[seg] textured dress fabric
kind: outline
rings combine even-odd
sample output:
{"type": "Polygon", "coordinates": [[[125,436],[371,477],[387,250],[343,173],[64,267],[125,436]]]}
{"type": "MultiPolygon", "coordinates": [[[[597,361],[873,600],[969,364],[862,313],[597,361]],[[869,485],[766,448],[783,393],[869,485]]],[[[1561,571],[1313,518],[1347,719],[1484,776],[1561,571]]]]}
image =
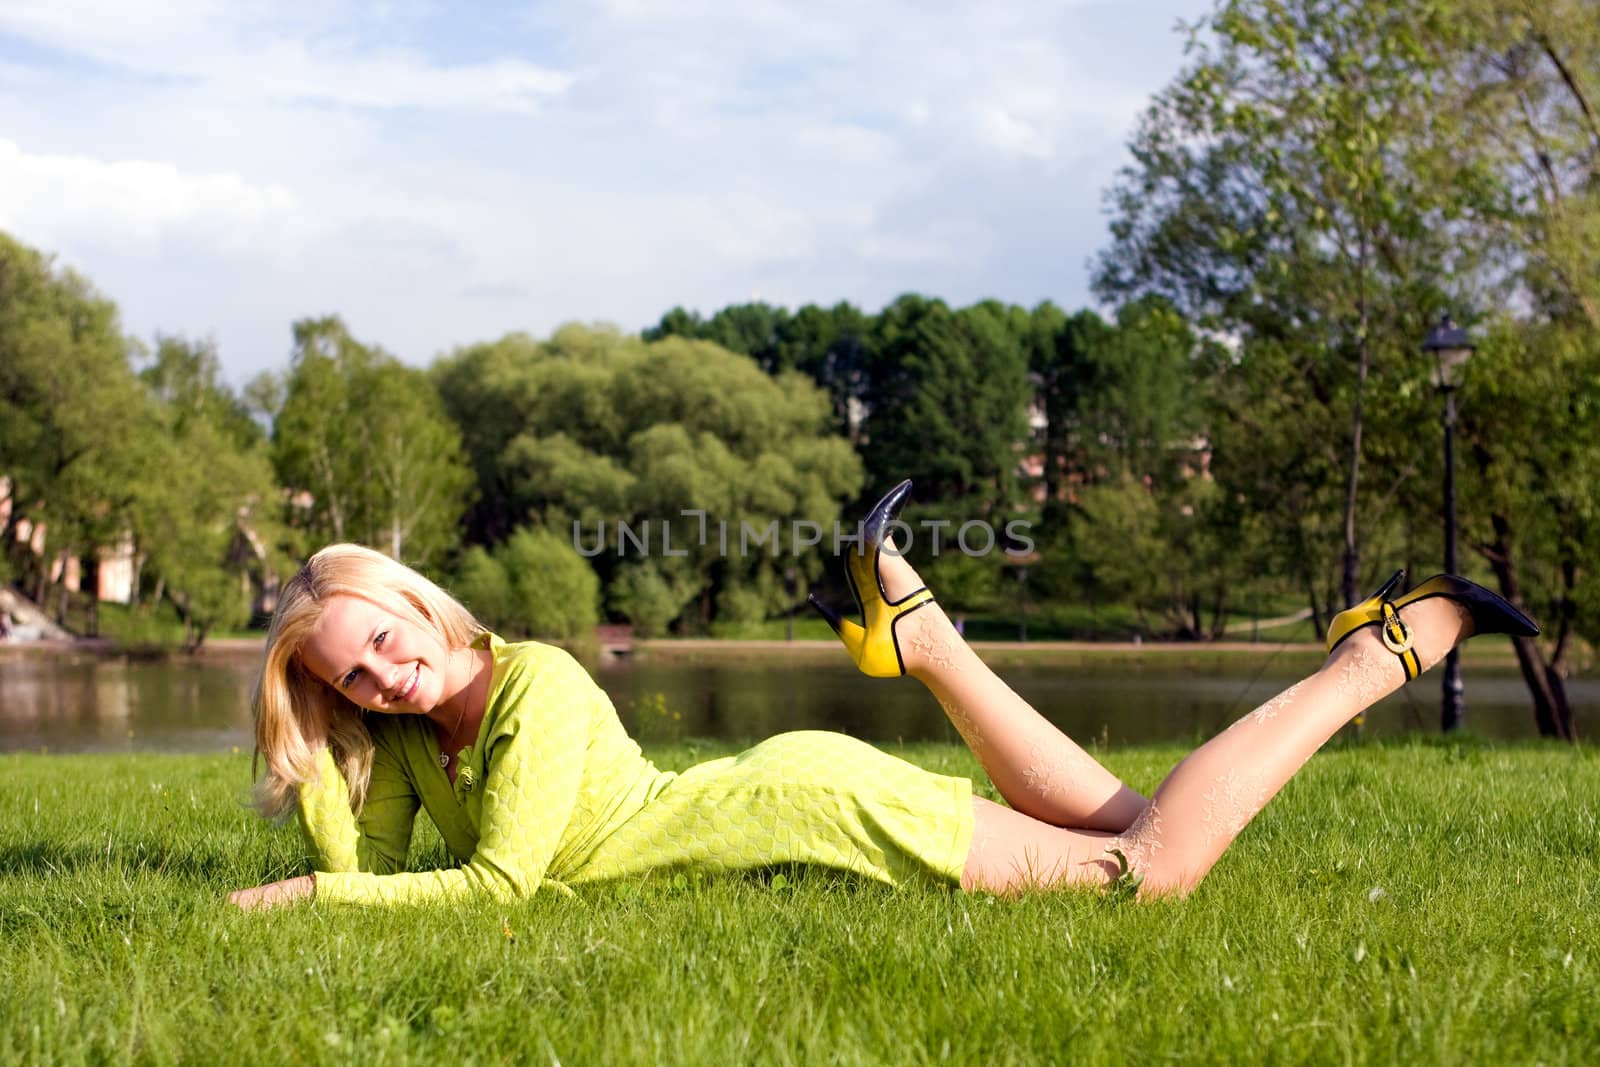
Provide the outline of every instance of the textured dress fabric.
{"type": "Polygon", "coordinates": [[[511,645],[487,634],[478,642],[494,655],[486,712],[473,745],[460,751],[453,784],[442,767],[431,723],[419,716],[367,716],[376,747],[365,804],[358,817],[350,812],[348,789],[329,752],[321,755],[319,780],[301,786],[299,816],[313,855],[319,900],[368,904],[406,903],[477,896],[523,898],[546,886],[558,889],[665,869],[740,870],[792,863],[819,864],[895,885],[918,880],[959,882],[973,832],[970,780],[930,773],[842,734],[812,731],[777,735],[737,756],[709,761],[679,774],[655,769],[624,730],[607,696],[564,650],[532,642],[511,645]],[[418,808],[426,808],[459,867],[415,873],[403,872],[418,808]]]}

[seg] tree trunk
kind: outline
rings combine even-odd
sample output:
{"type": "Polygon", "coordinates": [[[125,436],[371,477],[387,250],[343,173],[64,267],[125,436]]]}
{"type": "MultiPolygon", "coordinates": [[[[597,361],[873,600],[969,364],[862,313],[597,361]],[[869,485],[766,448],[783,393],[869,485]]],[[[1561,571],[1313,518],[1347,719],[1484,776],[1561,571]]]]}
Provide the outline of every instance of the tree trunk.
{"type": "MultiPolygon", "coordinates": [[[[1576,571],[1569,562],[1563,565],[1562,617],[1558,623],[1554,654],[1547,661],[1536,638],[1514,638],[1513,643],[1520,669],[1532,699],[1534,716],[1540,736],[1558,738],[1571,742],[1577,740],[1572,710],[1564,684],[1564,664],[1570,631],[1569,625],[1570,603],[1568,593],[1576,571]]],[[[1495,514],[1491,519],[1496,541],[1479,549],[1494,570],[1501,595],[1519,609],[1523,607],[1520,580],[1512,554],[1512,532],[1509,518],[1495,514]]]]}
{"type": "Polygon", "coordinates": [[[206,623],[195,626],[192,630],[186,629],[185,652],[192,654],[200,649],[208,635],[211,624],[206,623]]]}
{"type": "Polygon", "coordinates": [[[1344,607],[1352,606],[1362,599],[1359,569],[1359,550],[1356,532],[1357,499],[1362,448],[1364,394],[1370,366],[1370,345],[1368,333],[1368,313],[1366,288],[1368,251],[1366,227],[1363,222],[1358,257],[1358,361],[1356,389],[1353,412],[1351,445],[1344,514],[1344,546],[1342,579],[1344,607]]]}
{"type": "Polygon", "coordinates": [[[61,573],[60,580],[57,584],[58,593],[57,620],[58,625],[65,627],[70,606],[70,591],[68,587],[68,573],[72,552],[70,546],[60,553],[59,557],[61,561],[61,573]]]}
{"type": "Polygon", "coordinates": [[[1219,588],[1212,606],[1211,624],[1206,639],[1214,641],[1222,637],[1226,631],[1226,623],[1224,615],[1226,604],[1225,593],[1219,588]]]}
{"type": "Polygon", "coordinates": [[[1326,622],[1324,609],[1318,600],[1314,580],[1307,576],[1305,594],[1306,592],[1308,606],[1311,614],[1310,618],[1316,634],[1324,634],[1326,630],[1326,622]]]}

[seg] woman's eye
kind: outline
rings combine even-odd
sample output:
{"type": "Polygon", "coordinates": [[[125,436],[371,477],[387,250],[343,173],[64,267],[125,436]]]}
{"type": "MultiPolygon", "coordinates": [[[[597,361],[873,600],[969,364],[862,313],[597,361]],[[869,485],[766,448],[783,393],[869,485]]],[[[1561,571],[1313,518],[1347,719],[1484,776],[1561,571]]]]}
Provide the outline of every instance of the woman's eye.
{"type": "Polygon", "coordinates": [[[374,647],[381,649],[387,637],[388,631],[380,631],[374,639],[374,647]]]}
{"type": "Polygon", "coordinates": [[[359,674],[359,670],[351,670],[341,681],[341,688],[347,688],[352,684],[359,674]]]}

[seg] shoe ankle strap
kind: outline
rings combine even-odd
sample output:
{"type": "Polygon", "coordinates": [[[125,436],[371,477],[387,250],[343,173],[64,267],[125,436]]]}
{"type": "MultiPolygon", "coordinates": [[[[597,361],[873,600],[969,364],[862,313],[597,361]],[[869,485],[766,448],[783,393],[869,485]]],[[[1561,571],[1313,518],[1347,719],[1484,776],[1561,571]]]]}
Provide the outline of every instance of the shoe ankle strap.
{"type": "Polygon", "coordinates": [[[1414,649],[1414,638],[1411,628],[1400,616],[1397,608],[1391,600],[1383,599],[1380,605],[1380,637],[1385,648],[1399,658],[1408,681],[1417,678],[1421,672],[1420,661],[1414,649]]]}

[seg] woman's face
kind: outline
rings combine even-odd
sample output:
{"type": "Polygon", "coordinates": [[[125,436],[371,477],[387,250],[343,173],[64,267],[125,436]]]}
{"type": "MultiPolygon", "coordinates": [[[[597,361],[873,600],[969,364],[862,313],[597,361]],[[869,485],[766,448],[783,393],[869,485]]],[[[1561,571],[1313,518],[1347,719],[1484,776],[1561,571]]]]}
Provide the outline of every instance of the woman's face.
{"type": "Polygon", "coordinates": [[[428,714],[442,702],[452,660],[451,651],[432,627],[419,625],[364,598],[340,594],[327,599],[318,626],[298,650],[306,668],[359,706],[372,711],[394,714],[428,714]]]}

